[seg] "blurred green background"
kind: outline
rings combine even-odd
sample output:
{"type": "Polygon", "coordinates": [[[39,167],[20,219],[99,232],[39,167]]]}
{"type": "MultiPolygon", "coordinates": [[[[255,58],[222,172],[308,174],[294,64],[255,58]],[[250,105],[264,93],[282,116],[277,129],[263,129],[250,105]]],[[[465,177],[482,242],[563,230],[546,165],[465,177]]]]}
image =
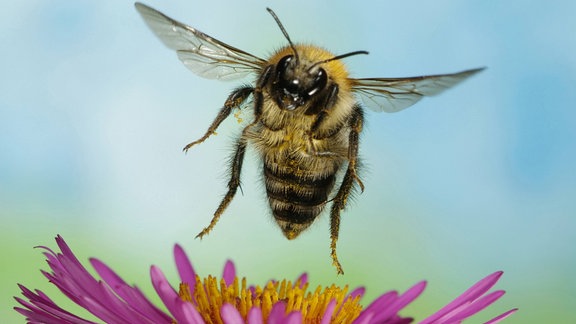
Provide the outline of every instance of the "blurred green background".
{"type": "Polygon", "coordinates": [[[218,273],[227,258],[234,258],[240,274],[259,284],[270,278],[294,278],[303,271],[310,271],[312,284],[336,283],[368,286],[365,302],[390,289],[403,291],[422,279],[430,281],[425,293],[403,313],[421,319],[438,309],[479,279],[498,269],[506,272],[496,288],[507,290],[507,295],[471,322],[485,320],[515,306],[521,310],[505,323],[576,323],[576,238],[576,145],[576,30],[574,1],[338,1],[153,1],[148,4],[227,43],[264,58],[287,43],[264,7],[274,8],[294,41],[311,42],[337,53],[367,49],[371,55],[345,59],[354,77],[394,77],[453,72],[486,65],[489,69],[444,94],[396,114],[367,112],[367,125],[362,141],[365,193],[357,195],[343,215],[338,250],[346,275],[336,277],[329,255],[329,222],[326,214],[298,239],[286,241],[270,216],[254,151],[249,153],[243,171],[243,193],[238,195],[213,232],[202,241],[193,238],[209,221],[226,188],[227,160],[240,127],[232,117],[206,142],[183,155],[181,148],[204,132],[231,89],[252,79],[227,83],[202,79],[189,72],[149,31],[129,1],[4,1],[0,13],[0,200],[1,237],[0,316],[4,322],[24,322],[12,309],[19,283],[42,290],[57,300],[61,296],[38,271],[48,267],[36,245],[55,247],[54,236],[61,233],[84,263],[92,255],[106,262],[127,280],[153,296],[148,274],[150,264],[157,264],[177,283],[171,252],[174,242],[184,245],[200,274],[218,273]]]}

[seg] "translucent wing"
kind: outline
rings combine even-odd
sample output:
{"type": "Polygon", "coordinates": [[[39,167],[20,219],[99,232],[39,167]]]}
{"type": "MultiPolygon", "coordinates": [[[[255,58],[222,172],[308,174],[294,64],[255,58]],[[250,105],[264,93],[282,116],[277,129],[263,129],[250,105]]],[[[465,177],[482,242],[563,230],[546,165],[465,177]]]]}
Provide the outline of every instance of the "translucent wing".
{"type": "Polygon", "coordinates": [[[478,68],[451,74],[435,75],[401,78],[380,78],[350,79],[353,89],[367,107],[375,111],[396,112],[409,107],[417,102],[425,96],[434,96],[451,87],[461,82],[467,78],[483,70],[485,68],[478,68]]]}
{"type": "Polygon", "coordinates": [[[158,11],[141,3],[135,3],[135,7],[150,28],[166,46],[176,51],[179,58],[189,69],[199,76],[212,79],[229,80],[240,78],[251,72],[255,72],[263,67],[265,61],[244,51],[228,45],[178,21],[174,20],[158,11]]]}

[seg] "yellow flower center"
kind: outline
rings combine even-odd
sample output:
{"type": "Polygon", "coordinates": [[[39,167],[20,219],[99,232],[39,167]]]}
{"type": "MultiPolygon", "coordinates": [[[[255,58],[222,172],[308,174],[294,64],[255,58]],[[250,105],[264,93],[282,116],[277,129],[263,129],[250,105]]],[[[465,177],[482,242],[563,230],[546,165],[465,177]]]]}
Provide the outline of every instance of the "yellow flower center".
{"type": "Polygon", "coordinates": [[[196,287],[192,295],[187,283],[180,283],[179,295],[182,300],[193,303],[198,311],[207,323],[222,323],[220,311],[223,304],[228,303],[234,306],[245,320],[249,311],[253,306],[261,309],[264,322],[266,322],[274,304],[281,302],[286,303],[286,314],[298,310],[302,315],[303,323],[319,323],[323,316],[329,304],[333,299],[337,302],[330,323],[350,323],[359,316],[362,307],[359,303],[359,297],[353,298],[347,296],[348,286],[341,288],[334,285],[323,288],[319,286],[312,292],[307,292],[308,282],[301,287],[300,280],[293,284],[285,279],[279,282],[268,282],[264,288],[256,286],[253,293],[247,286],[245,277],[241,281],[241,287],[237,276],[229,287],[222,278],[218,281],[215,277],[209,276],[202,280],[196,275],[196,287]]]}

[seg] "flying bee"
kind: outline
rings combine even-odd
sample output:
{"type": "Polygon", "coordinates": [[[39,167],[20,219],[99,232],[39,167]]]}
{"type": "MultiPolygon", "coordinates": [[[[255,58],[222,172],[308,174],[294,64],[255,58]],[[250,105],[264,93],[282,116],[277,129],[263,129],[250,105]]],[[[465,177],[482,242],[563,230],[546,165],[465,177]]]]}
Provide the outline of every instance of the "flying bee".
{"type": "Polygon", "coordinates": [[[235,109],[246,108],[242,105],[252,97],[252,119],[239,136],[231,162],[228,190],[209,223],[196,237],[202,238],[211,231],[234,197],[240,184],[240,176],[247,145],[254,147],[261,159],[267,197],[273,216],[286,238],[292,240],[313,223],[330,201],[331,259],[339,274],[343,273],[336,251],[340,222],[340,213],[345,207],[352,190],[357,187],[363,192],[364,186],[358,175],[358,159],[359,137],[363,127],[364,111],[358,99],[374,111],[396,112],[411,106],[425,96],[433,96],[477,73],[484,68],[472,69],[456,73],[402,78],[350,78],[342,58],[369,53],[363,50],[337,55],[317,46],[293,43],[276,14],[268,9],[288,43],[265,60],[226,44],[196,29],[179,22],[141,3],[135,3],[136,8],[147,24],[166,46],[175,51],[186,67],[199,76],[211,79],[232,80],[251,74],[256,76],[254,85],[238,87],[230,94],[214,120],[202,137],[184,147],[184,151],[206,140],[235,109]]]}

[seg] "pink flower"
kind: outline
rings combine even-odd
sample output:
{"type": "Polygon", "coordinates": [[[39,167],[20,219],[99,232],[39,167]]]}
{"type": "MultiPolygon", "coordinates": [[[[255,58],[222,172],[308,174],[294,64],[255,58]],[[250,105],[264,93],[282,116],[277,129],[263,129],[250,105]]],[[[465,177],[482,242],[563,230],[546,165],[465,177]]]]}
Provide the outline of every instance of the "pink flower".
{"type": "MultiPolygon", "coordinates": [[[[293,283],[287,280],[267,282],[264,286],[247,286],[245,278],[238,279],[233,262],[229,261],[225,264],[221,280],[211,276],[201,279],[196,273],[183,249],[178,244],[174,248],[174,255],[181,282],[177,290],[172,286],[158,267],[152,266],[150,272],[153,286],[166,307],[167,313],[150,302],[137,287],[129,285],[105,264],[97,259],[89,260],[101,279],[94,278],[81,264],[62,238],[58,236],[56,240],[61,252],[57,253],[46,247],[42,247],[51,271],[41,272],[70,299],[93,314],[96,318],[107,323],[224,323],[228,324],[245,323],[253,324],[268,323],[292,324],[309,323],[377,323],[396,324],[413,322],[411,318],[400,316],[399,312],[421,294],[426,285],[425,281],[418,283],[402,294],[392,291],[384,293],[363,310],[359,302],[364,294],[365,288],[357,288],[350,292],[347,287],[332,286],[308,291],[307,275],[303,274],[293,283]]],[[[453,301],[420,323],[458,323],[484,309],[502,296],[504,291],[488,292],[501,276],[503,272],[496,272],[481,280],[453,301]]],[[[20,284],[24,298],[14,298],[24,307],[14,307],[32,323],[94,323],[59,307],[46,295],[38,290],[32,291],[20,284]]],[[[489,321],[490,324],[497,323],[517,311],[513,309],[489,321]]]]}

